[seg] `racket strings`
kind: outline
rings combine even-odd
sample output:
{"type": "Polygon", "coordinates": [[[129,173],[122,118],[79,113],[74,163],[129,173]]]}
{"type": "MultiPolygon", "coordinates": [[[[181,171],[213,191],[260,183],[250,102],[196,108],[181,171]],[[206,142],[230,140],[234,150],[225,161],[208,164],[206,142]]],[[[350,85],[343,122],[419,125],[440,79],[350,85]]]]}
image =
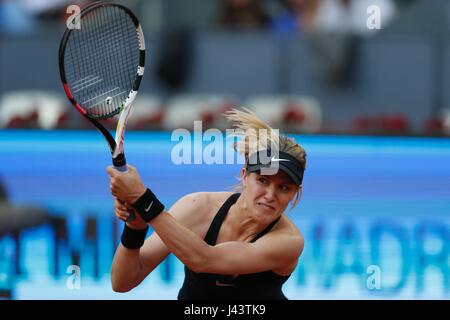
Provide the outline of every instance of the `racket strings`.
{"type": "Polygon", "coordinates": [[[67,44],[65,54],[65,65],[67,81],[75,98],[91,117],[103,119],[111,117],[120,112],[133,86],[137,73],[139,62],[139,40],[135,26],[128,14],[118,7],[99,7],[81,18],[81,30],[73,30],[67,44]]]}

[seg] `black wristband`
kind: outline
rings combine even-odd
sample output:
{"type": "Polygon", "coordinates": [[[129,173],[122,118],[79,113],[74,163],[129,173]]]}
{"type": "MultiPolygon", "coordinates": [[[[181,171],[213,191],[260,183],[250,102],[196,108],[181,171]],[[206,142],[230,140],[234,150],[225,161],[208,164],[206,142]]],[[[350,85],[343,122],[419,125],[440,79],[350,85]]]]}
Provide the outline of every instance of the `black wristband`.
{"type": "Polygon", "coordinates": [[[125,223],[121,238],[121,242],[123,246],[129,249],[136,249],[141,248],[143,244],[149,227],[147,225],[146,229],[136,230],[128,227],[126,223],[125,223]]]}
{"type": "Polygon", "coordinates": [[[150,189],[147,188],[146,192],[131,206],[137,211],[144,221],[148,222],[160,214],[164,210],[164,206],[157,198],[150,189]]]}

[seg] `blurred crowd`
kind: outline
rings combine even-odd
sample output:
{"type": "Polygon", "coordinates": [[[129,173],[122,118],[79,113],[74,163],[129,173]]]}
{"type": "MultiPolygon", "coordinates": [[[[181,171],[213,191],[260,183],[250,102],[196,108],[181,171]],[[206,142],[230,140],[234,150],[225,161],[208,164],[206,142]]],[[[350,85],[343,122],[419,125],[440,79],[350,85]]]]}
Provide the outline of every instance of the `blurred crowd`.
{"type": "MultiPolygon", "coordinates": [[[[378,7],[382,15],[384,25],[388,25],[396,16],[398,6],[402,6],[405,1],[399,0],[219,0],[213,1],[216,9],[211,11],[212,18],[210,27],[216,27],[230,29],[261,29],[273,31],[277,33],[303,33],[337,31],[342,31],[356,33],[361,35],[368,34],[370,30],[366,27],[367,13],[367,8],[374,5],[378,7]]],[[[71,4],[78,4],[81,8],[94,1],[91,0],[0,0],[0,31],[16,33],[31,32],[39,20],[58,19],[62,20],[61,9],[71,4]]],[[[118,0],[113,2],[126,4],[131,7],[139,7],[144,5],[143,1],[126,1],[118,0]]],[[[161,7],[165,5],[170,6],[175,0],[164,3],[160,0],[147,0],[148,3],[156,3],[161,7]]],[[[202,5],[199,1],[194,1],[191,6],[202,5]]]]}
{"type": "MultiPolygon", "coordinates": [[[[357,64],[359,40],[387,29],[411,11],[425,12],[430,3],[424,0],[189,0],[105,0],[125,5],[138,12],[146,33],[154,31],[160,35],[155,63],[152,68],[160,89],[157,93],[163,97],[140,94],[136,113],[143,111],[139,123],[131,124],[132,129],[158,129],[169,130],[181,126],[188,126],[194,119],[200,119],[220,127],[214,120],[225,108],[243,104],[281,127],[293,132],[322,133],[409,134],[417,129],[411,130],[406,115],[391,114],[390,110],[381,110],[377,116],[364,114],[371,109],[365,105],[347,117],[349,121],[338,127],[324,124],[330,108],[336,109],[332,99],[337,91],[346,100],[346,90],[361,90],[353,76],[355,69],[362,66],[357,64]],[[299,89],[293,95],[285,95],[289,88],[286,84],[278,86],[279,91],[266,92],[268,96],[249,95],[228,99],[225,95],[233,92],[210,92],[210,96],[199,96],[201,90],[192,90],[191,95],[180,99],[179,95],[190,80],[196,52],[192,35],[196,31],[259,32],[277,35],[277,39],[285,36],[300,35],[310,59],[306,64],[311,71],[310,78],[328,90],[305,95],[299,89]],[[327,105],[320,103],[324,95],[332,102],[327,105]],[[371,28],[368,23],[378,21],[380,28],[371,28]],[[183,109],[190,110],[189,114],[181,114],[183,109]],[[191,122],[179,124],[180,119],[191,122]],[[178,108],[182,104],[191,108],[178,108]]],[[[0,128],[40,128],[45,129],[82,127],[75,117],[67,112],[67,99],[58,94],[29,86],[12,90],[0,88],[0,128]]],[[[43,30],[61,30],[69,13],[65,9],[70,5],[78,5],[82,8],[94,2],[93,0],[0,0],[0,36],[7,34],[11,39],[43,30]]],[[[450,131],[450,115],[443,102],[437,100],[429,118],[421,118],[420,134],[448,135],[450,131]]],[[[281,62],[280,77],[272,82],[282,81],[289,75],[281,62]]],[[[434,81],[438,84],[444,77],[437,74],[434,81]]],[[[435,0],[442,8],[446,0],[435,0]]],[[[433,58],[437,67],[443,63],[433,58]]],[[[439,98],[443,93],[432,91],[439,98]]],[[[404,68],[404,75],[411,69],[404,68]]]]}
{"type": "Polygon", "coordinates": [[[264,9],[263,1],[253,0],[223,0],[222,5],[222,12],[219,19],[219,25],[228,28],[254,28],[270,30],[279,33],[301,33],[306,34],[319,32],[346,32],[364,35],[370,32],[366,25],[368,7],[374,5],[378,7],[383,16],[383,23],[388,24],[395,17],[396,11],[396,3],[392,0],[283,0],[277,1],[283,6],[277,15],[271,15],[268,11],[264,9]]]}

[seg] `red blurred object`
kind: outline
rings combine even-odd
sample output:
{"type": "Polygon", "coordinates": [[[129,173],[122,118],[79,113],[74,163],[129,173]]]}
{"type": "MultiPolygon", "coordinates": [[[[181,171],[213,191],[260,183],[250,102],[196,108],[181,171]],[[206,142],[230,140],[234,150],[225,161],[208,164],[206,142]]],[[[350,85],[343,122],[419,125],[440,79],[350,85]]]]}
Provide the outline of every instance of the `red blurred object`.
{"type": "Polygon", "coordinates": [[[214,112],[210,111],[205,111],[201,113],[201,117],[202,125],[206,127],[208,127],[212,125],[215,119],[215,115],[214,112]]]}
{"type": "Polygon", "coordinates": [[[300,124],[304,122],[306,117],[305,113],[301,106],[301,105],[289,103],[286,107],[287,109],[284,114],[283,118],[283,122],[288,124],[293,123],[300,124]]]}
{"type": "Polygon", "coordinates": [[[444,134],[444,120],[440,117],[431,117],[426,121],[425,128],[425,133],[434,135],[437,134],[439,135],[444,134]]]}
{"type": "Polygon", "coordinates": [[[365,115],[361,115],[354,118],[352,122],[352,131],[356,133],[367,133],[374,130],[375,125],[374,127],[375,122],[374,119],[369,116],[365,115]]]}
{"type": "Polygon", "coordinates": [[[57,121],[56,128],[62,128],[67,127],[68,123],[69,123],[70,117],[68,112],[64,112],[59,116],[57,121]]]}
{"type": "Polygon", "coordinates": [[[399,114],[383,115],[374,116],[362,115],[354,118],[352,122],[352,132],[360,134],[384,134],[395,135],[408,134],[410,129],[409,123],[407,119],[404,115],[399,114]]]}
{"type": "Polygon", "coordinates": [[[381,128],[382,133],[397,134],[403,134],[407,133],[409,129],[409,125],[408,121],[405,116],[398,114],[394,114],[396,115],[383,115],[378,118],[378,126],[380,130],[381,128]]]}
{"type": "Polygon", "coordinates": [[[9,119],[5,126],[7,128],[28,128],[36,126],[36,122],[38,117],[37,109],[24,116],[14,116],[9,119]]]}

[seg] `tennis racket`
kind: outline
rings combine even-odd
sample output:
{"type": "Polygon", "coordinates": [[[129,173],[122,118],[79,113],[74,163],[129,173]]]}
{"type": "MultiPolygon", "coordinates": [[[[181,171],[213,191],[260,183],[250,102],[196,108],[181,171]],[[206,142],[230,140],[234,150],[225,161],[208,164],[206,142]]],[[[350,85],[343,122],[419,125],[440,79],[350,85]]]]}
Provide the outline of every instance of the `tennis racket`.
{"type": "MultiPolygon", "coordinates": [[[[66,29],[61,41],[59,51],[59,65],[61,81],[65,92],[72,104],[80,114],[92,123],[102,134],[108,143],[111,152],[113,165],[118,170],[123,172],[127,170],[124,152],[124,136],[127,121],[132,109],[132,104],[137,95],[144,71],[145,57],[145,47],[143,31],[137,18],[129,9],[121,5],[109,3],[95,2],[81,11],[79,15],[73,18],[79,22],[79,29],[71,28],[66,29]],[[100,120],[110,119],[118,115],[118,120],[115,137],[101,124],[100,120]]],[[[134,215],[130,215],[129,221],[135,219],[134,215]]]]}

